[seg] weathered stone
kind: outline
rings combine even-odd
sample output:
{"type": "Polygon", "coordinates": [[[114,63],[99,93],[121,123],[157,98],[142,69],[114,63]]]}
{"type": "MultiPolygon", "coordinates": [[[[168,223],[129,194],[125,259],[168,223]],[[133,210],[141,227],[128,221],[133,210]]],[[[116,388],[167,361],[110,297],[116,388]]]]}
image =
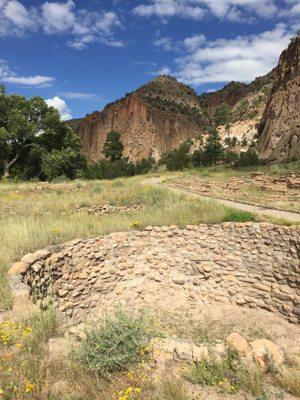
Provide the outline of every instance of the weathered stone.
{"type": "Polygon", "coordinates": [[[274,225],[229,223],[220,225],[192,227],[185,229],[162,227],[136,232],[115,233],[104,237],[67,243],[63,245],[25,256],[26,263],[15,266],[15,271],[24,270],[24,282],[30,286],[32,294],[42,300],[52,291],[60,302],[60,310],[78,321],[86,318],[97,310],[116,307],[120,302],[137,308],[149,304],[153,307],[164,306],[179,308],[183,305],[193,307],[204,302],[229,302],[248,307],[261,308],[280,313],[289,321],[297,322],[299,318],[299,302],[296,302],[299,282],[298,255],[289,249],[298,243],[300,235],[293,235],[300,228],[290,227],[279,231],[274,225]],[[271,248],[267,247],[265,240],[270,240],[272,244],[271,248]],[[95,301],[94,294],[100,297],[95,301]]]}
{"type": "Polygon", "coordinates": [[[259,364],[260,368],[265,369],[268,365],[268,363],[278,366],[282,364],[284,359],[279,349],[272,341],[265,339],[259,339],[252,342],[251,343],[252,352],[254,360],[259,364]]]}
{"type": "Polygon", "coordinates": [[[9,276],[23,274],[26,272],[27,268],[27,264],[21,261],[19,262],[17,262],[9,269],[8,274],[9,276]]]}
{"type": "Polygon", "coordinates": [[[246,356],[249,350],[249,347],[247,342],[239,333],[235,332],[234,332],[227,337],[226,342],[227,346],[234,349],[242,356],[246,356]]]}

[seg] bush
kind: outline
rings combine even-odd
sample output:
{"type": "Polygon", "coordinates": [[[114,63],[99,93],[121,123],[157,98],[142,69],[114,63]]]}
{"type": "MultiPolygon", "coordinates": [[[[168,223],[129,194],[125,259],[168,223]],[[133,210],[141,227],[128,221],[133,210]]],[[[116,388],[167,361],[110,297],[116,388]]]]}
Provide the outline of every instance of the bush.
{"type": "Polygon", "coordinates": [[[147,159],[143,159],[135,165],[126,158],[121,159],[116,161],[101,160],[97,163],[92,164],[87,166],[85,175],[87,179],[113,179],[119,177],[129,176],[133,176],[139,174],[144,174],[148,172],[152,169],[155,162],[152,158],[147,159]]]}
{"type": "Polygon", "coordinates": [[[107,316],[86,330],[86,337],[81,343],[79,348],[73,351],[73,355],[76,361],[80,362],[87,368],[102,376],[106,377],[113,372],[126,370],[130,365],[140,361],[146,345],[149,341],[149,322],[142,313],[135,317],[118,310],[113,317],[107,316]]]}
{"type": "Polygon", "coordinates": [[[193,165],[195,168],[200,167],[203,165],[203,151],[201,150],[195,150],[192,156],[192,161],[193,165]]]}
{"type": "Polygon", "coordinates": [[[239,357],[237,353],[229,349],[226,356],[220,361],[212,354],[207,358],[201,360],[192,371],[189,377],[192,383],[203,385],[217,386],[221,392],[228,393],[235,393],[239,391],[242,385],[241,373],[242,369],[239,357]]]}
{"type": "Polygon", "coordinates": [[[226,145],[230,148],[235,147],[237,145],[238,141],[237,137],[233,136],[234,137],[226,137],[224,141],[226,145]]]}
{"type": "Polygon", "coordinates": [[[146,159],[144,158],[136,163],[135,166],[135,174],[144,174],[148,172],[152,169],[155,164],[155,160],[152,158],[150,157],[146,159]]]}
{"type": "Polygon", "coordinates": [[[238,161],[239,157],[237,153],[232,151],[227,150],[224,154],[223,160],[225,164],[233,164],[233,165],[238,161]]]}
{"type": "Polygon", "coordinates": [[[242,365],[238,353],[233,350],[227,349],[226,354],[219,360],[212,354],[207,358],[200,361],[192,370],[188,378],[194,383],[204,385],[209,385],[218,388],[221,393],[226,393],[231,394],[236,393],[243,388],[255,396],[260,395],[264,393],[263,388],[264,376],[262,372],[258,370],[246,370],[242,365]]]}
{"type": "Polygon", "coordinates": [[[255,215],[250,212],[243,211],[237,210],[231,210],[226,213],[224,221],[227,222],[242,222],[255,221],[255,215]]]}
{"type": "Polygon", "coordinates": [[[66,148],[61,150],[53,150],[49,153],[44,154],[42,158],[42,169],[44,176],[45,174],[46,179],[50,181],[57,177],[64,176],[71,179],[75,179],[77,172],[85,168],[85,159],[76,151],[70,148],[66,148]]]}
{"type": "Polygon", "coordinates": [[[188,167],[190,160],[189,152],[191,147],[191,143],[189,141],[185,141],[187,142],[182,143],[179,148],[168,153],[164,158],[164,160],[166,164],[166,168],[171,171],[176,170],[180,170],[188,167]]]}
{"type": "Polygon", "coordinates": [[[237,167],[244,167],[257,165],[261,165],[262,163],[259,158],[256,152],[252,150],[248,150],[245,152],[241,152],[238,159],[235,163],[234,166],[237,167]]]}

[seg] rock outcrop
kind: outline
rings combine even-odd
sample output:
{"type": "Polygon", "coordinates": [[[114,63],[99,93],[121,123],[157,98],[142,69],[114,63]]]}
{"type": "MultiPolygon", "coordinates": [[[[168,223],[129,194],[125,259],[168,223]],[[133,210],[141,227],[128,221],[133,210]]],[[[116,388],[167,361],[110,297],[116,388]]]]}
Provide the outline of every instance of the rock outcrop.
{"type": "Polygon", "coordinates": [[[108,133],[113,130],[120,132],[124,148],[124,156],[129,157],[130,161],[135,161],[145,158],[152,157],[157,160],[166,152],[177,147],[185,140],[194,138],[202,132],[207,120],[202,114],[196,93],[191,89],[168,76],[161,76],[120,100],[106,106],[104,110],[87,116],[82,120],[74,120],[69,123],[82,139],[83,145],[83,152],[90,162],[96,162],[104,158],[102,151],[108,133]]]}
{"type": "Polygon", "coordinates": [[[264,114],[259,126],[259,136],[257,148],[258,152],[261,157],[270,161],[277,161],[289,159],[298,159],[300,156],[300,37],[298,34],[291,42],[288,48],[281,54],[277,70],[276,79],[264,114]]]}

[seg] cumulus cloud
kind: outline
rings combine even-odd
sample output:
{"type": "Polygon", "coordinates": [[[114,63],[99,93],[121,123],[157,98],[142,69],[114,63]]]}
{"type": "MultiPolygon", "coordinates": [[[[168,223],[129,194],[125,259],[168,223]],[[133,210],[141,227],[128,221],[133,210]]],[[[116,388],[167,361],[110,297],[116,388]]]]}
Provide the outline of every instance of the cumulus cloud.
{"type": "Polygon", "coordinates": [[[172,17],[176,16],[185,17],[189,17],[194,19],[199,20],[203,18],[205,13],[204,9],[197,5],[198,1],[196,0],[153,0],[148,4],[141,4],[134,8],[134,13],[140,16],[144,17],[148,17],[154,15],[161,17],[172,17]]]}
{"type": "Polygon", "coordinates": [[[238,81],[247,82],[252,81],[256,77],[267,73],[277,65],[279,56],[284,49],[288,44],[292,33],[285,24],[278,24],[275,29],[255,35],[245,36],[239,36],[231,40],[225,39],[220,39],[213,41],[206,41],[195,45],[195,41],[189,38],[184,41],[187,53],[175,60],[177,68],[175,72],[176,76],[182,81],[188,84],[197,85],[205,83],[212,83],[232,81],[238,81]]]}
{"type": "Polygon", "coordinates": [[[71,119],[72,117],[71,113],[69,108],[64,100],[57,96],[55,96],[55,97],[47,99],[46,100],[47,105],[53,107],[59,111],[61,118],[63,121],[71,119]]]}
{"type": "Polygon", "coordinates": [[[51,85],[51,84],[55,79],[52,77],[39,75],[29,76],[23,76],[19,75],[9,67],[8,63],[3,60],[0,60],[0,82],[7,83],[23,85],[30,86],[43,86],[43,87],[51,85]]]}
{"type": "Polygon", "coordinates": [[[114,35],[114,29],[122,26],[119,17],[115,12],[102,10],[92,11],[84,9],[77,9],[74,1],[68,0],[65,2],[51,2],[47,1],[43,3],[39,7],[35,6],[29,7],[23,0],[23,3],[17,0],[0,0],[0,36],[21,36],[36,31],[41,31],[48,35],[68,35],[72,37],[67,43],[75,49],[81,49],[93,42],[101,42],[108,46],[121,47],[125,44],[120,40],[116,39],[114,35]]]}
{"type": "Polygon", "coordinates": [[[208,14],[221,19],[227,19],[231,21],[238,22],[253,21],[253,16],[265,18],[271,18],[275,15],[280,14],[283,10],[290,14],[298,12],[299,6],[299,0],[285,0],[285,6],[283,7],[279,0],[149,0],[145,3],[140,4],[133,9],[134,13],[142,17],[158,16],[162,18],[177,17],[191,18],[196,20],[200,20],[208,14]]]}

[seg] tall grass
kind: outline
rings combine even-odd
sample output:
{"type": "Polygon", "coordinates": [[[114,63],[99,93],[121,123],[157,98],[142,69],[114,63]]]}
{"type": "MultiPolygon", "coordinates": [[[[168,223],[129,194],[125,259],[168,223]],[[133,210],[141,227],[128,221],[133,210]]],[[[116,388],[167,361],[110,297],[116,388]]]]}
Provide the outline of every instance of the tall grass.
{"type": "Polygon", "coordinates": [[[125,231],[137,227],[142,228],[148,225],[167,225],[176,224],[183,226],[187,224],[208,223],[218,223],[224,221],[227,214],[227,208],[210,201],[201,201],[196,198],[192,199],[185,195],[172,193],[166,188],[143,185],[141,178],[134,177],[130,179],[119,179],[113,182],[108,181],[96,182],[75,182],[60,184],[1,184],[0,190],[0,310],[10,306],[10,294],[6,276],[7,270],[13,262],[20,259],[26,253],[35,251],[48,245],[60,243],[77,238],[97,236],[117,231],[125,231]],[[84,206],[103,205],[107,203],[125,205],[143,204],[145,208],[130,215],[118,214],[95,216],[77,212],[78,208],[84,206]]]}

